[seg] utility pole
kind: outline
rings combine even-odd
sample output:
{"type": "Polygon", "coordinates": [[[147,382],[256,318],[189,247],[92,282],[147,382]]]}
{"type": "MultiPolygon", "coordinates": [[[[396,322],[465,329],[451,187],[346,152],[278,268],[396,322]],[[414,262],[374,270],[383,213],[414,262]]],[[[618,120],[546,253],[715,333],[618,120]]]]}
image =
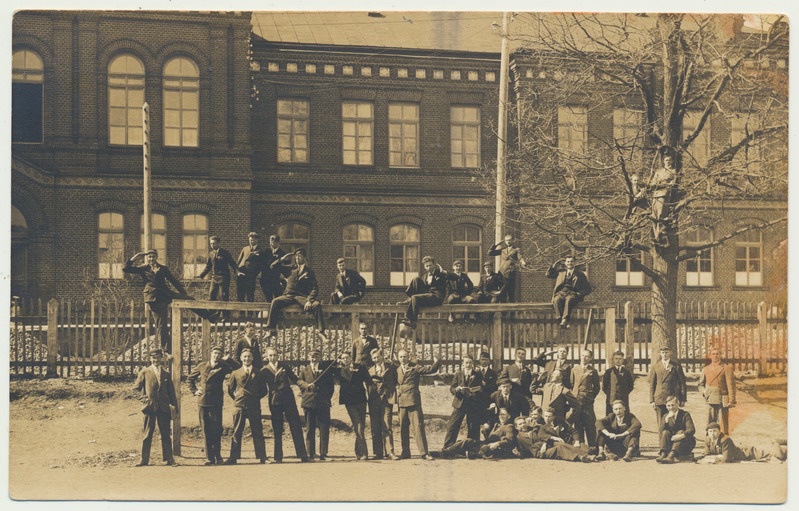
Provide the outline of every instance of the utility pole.
{"type": "MultiPolygon", "coordinates": [[[[501,33],[501,59],[498,114],[497,154],[496,185],[495,242],[500,243],[504,239],[506,195],[506,162],[505,158],[506,146],[507,120],[508,80],[508,33],[509,13],[504,11],[501,33]]],[[[497,267],[499,263],[497,259],[497,267]]]]}
{"type": "Polygon", "coordinates": [[[146,101],[142,106],[142,121],[143,135],[142,139],[143,153],[143,219],[144,241],[143,252],[152,249],[152,228],[151,223],[152,219],[151,210],[151,176],[150,153],[150,129],[149,106],[146,101]]]}

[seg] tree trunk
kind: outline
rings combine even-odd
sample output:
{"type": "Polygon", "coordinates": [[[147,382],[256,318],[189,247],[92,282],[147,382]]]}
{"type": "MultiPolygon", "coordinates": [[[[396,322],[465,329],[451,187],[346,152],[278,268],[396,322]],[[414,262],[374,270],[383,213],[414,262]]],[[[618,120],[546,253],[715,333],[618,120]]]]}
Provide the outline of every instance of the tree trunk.
{"type": "Polygon", "coordinates": [[[653,362],[659,360],[659,349],[664,346],[671,348],[674,357],[679,358],[680,354],[677,349],[677,332],[676,323],[678,272],[679,264],[676,258],[676,251],[670,247],[676,246],[673,235],[668,247],[657,247],[651,251],[653,260],[652,265],[655,275],[652,280],[651,307],[651,344],[652,350],[650,354],[653,362]]]}

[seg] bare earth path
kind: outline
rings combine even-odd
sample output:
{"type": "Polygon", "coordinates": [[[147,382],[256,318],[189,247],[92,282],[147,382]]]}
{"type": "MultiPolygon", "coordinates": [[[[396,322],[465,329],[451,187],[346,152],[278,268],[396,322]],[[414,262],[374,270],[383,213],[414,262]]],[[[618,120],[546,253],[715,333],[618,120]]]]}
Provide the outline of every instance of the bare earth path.
{"type": "MultiPolygon", "coordinates": [[[[638,377],[630,406],[645,426],[642,441],[645,459],[631,463],[613,462],[586,464],[536,460],[419,460],[412,440],[413,460],[356,462],[353,457],[354,436],[341,427],[331,432],[331,462],[303,464],[291,456],[281,465],[258,465],[253,458],[251,441],[245,438],[244,459],[236,466],[205,467],[195,402],[184,387],[184,439],[178,467],[161,466],[159,440],[154,440],[153,467],[137,468],[141,415],[127,383],[98,383],[64,380],[11,382],[9,485],[11,498],[26,500],[195,500],[296,501],[386,500],[393,501],[551,501],[728,502],[779,503],[787,497],[787,463],[743,463],[727,465],[679,464],[661,467],[652,460],[656,454],[654,412],[649,408],[645,377],[638,377]],[[673,491],[663,491],[663,482],[667,480],[673,491]],[[235,492],[230,491],[229,481],[237,481],[235,492]],[[607,490],[622,483],[622,492],[607,490]],[[727,484],[708,484],[713,480],[727,484]]],[[[740,392],[740,406],[733,411],[734,439],[740,444],[768,446],[772,437],[786,435],[787,413],[782,391],[775,398],[757,399],[740,392]]],[[[429,441],[432,451],[441,447],[451,397],[446,386],[427,386],[422,389],[429,441]]],[[[704,407],[698,394],[690,392],[688,406],[700,430],[705,426],[704,407]]],[[[343,406],[333,406],[333,418],[348,424],[343,406]]],[[[272,432],[266,419],[267,453],[272,454],[272,432]]],[[[232,424],[231,404],[226,401],[225,426],[232,424]]],[[[294,453],[289,435],[283,442],[287,455],[294,453]]],[[[604,412],[603,394],[596,401],[596,411],[604,412]]],[[[230,438],[223,437],[223,455],[228,453],[230,438]]],[[[399,451],[398,429],[395,425],[395,445],[399,451]]]]}

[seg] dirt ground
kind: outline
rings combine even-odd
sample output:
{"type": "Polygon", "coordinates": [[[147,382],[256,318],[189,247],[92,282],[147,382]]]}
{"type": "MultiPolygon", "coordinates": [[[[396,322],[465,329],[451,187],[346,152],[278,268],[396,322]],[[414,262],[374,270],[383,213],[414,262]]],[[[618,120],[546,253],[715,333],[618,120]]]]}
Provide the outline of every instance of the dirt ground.
{"type": "MultiPolygon", "coordinates": [[[[545,460],[420,460],[412,439],[413,459],[400,461],[354,461],[354,440],[344,406],[333,406],[334,427],[330,444],[331,461],[302,464],[294,456],[290,434],[284,439],[285,462],[280,465],[259,465],[253,456],[251,439],[246,438],[240,465],[206,467],[195,399],[183,384],[183,425],[182,454],[176,467],[161,466],[160,441],[154,439],[151,466],[136,469],[142,417],[131,390],[132,382],[108,383],[63,379],[10,382],[9,492],[14,500],[156,500],[263,501],[511,501],[523,502],[584,501],[763,503],[783,503],[787,490],[787,463],[742,463],[725,465],[679,464],[664,466],[655,463],[657,443],[654,413],[649,406],[646,376],[637,377],[630,408],[643,423],[642,459],[632,463],[612,462],[585,464],[545,460]],[[663,491],[663,481],[667,479],[673,491],[663,491]],[[229,481],[237,481],[235,492],[230,490],[229,481]]],[[[787,437],[787,396],[784,377],[768,380],[747,380],[731,419],[735,443],[768,447],[772,437],[787,437]]],[[[442,383],[422,387],[428,441],[433,452],[442,446],[451,399],[447,386],[442,383]]],[[[700,429],[705,427],[705,408],[693,382],[689,384],[688,408],[700,429]]],[[[264,423],[268,455],[272,454],[272,432],[267,419],[264,423]]],[[[232,404],[226,400],[224,426],[232,426],[232,404]]],[[[603,393],[596,400],[596,412],[604,413],[603,393]]],[[[223,456],[229,451],[230,437],[227,431],[223,441],[223,456]]],[[[395,446],[399,454],[399,429],[395,421],[395,446]]]]}

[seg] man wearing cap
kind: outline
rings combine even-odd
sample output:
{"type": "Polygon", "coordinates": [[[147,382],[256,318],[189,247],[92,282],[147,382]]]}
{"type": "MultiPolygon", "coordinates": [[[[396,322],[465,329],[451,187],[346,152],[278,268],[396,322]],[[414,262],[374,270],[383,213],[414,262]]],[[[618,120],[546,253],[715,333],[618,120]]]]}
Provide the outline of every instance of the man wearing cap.
{"type": "Polygon", "coordinates": [[[252,363],[255,368],[259,370],[263,368],[263,356],[259,340],[257,336],[257,331],[254,323],[248,321],[245,325],[243,334],[243,338],[238,341],[233,357],[240,365],[242,351],[246,349],[251,351],[253,359],[252,363]]]}
{"type": "Polygon", "coordinates": [[[477,303],[501,303],[506,301],[507,280],[500,274],[493,271],[493,263],[489,260],[483,264],[483,270],[478,287],[476,298],[477,303]]]}
{"type": "Polygon", "coordinates": [[[235,360],[223,355],[223,347],[215,346],[210,349],[210,360],[199,363],[189,375],[187,380],[191,392],[198,397],[199,417],[205,440],[205,447],[207,460],[206,465],[221,464],[223,460],[221,454],[221,440],[223,432],[222,421],[222,414],[224,395],[223,384],[227,375],[231,373],[241,365],[235,360]]]}
{"type": "Polygon", "coordinates": [[[373,364],[373,361],[371,355],[372,350],[379,347],[379,344],[376,338],[367,334],[368,327],[366,323],[362,322],[359,325],[359,338],[353,339],[350,352],[352,358],[354,362],[363,365],[368,368],[373,364]]]}
{"type": "Polygon", "coordinates": [[[605,415],[612,413],[612,402],[616,400],[621,400],[624,404],[626,409],[629,409],[629,395],[632,391],[634,387],[634,380],[632,372],[624,365],[625,356],[622,351],[617,351],[613,353],[613,366],[607,369],[603,375],[602,385],[602,389],[606,396],[606,411],[605,415]]]}
{"type": "Polygon", "coordinates": [[[466,419],[467,431],[467,438],[478,441],[480,437],[480,427],[483,418],[482,414],[480,394],[482,390],[482,382],[481,373],[474,368],[474,359],[469,355],[465,355],[462,360],[462,366],[454,375],[450,388],[450,392],[453,396],[452,405],[452,412],[448,422],[447,431],[444,441],[444,450],[456,442],[464,417],[466,419]]]}
{"type": "Polygon", "coordinates": [[[209,243],[211,248],[205,268],[197,278],[204,279],[206,275],[211,274],[211,284],[209,292],[209,300],[214,301],[218,300],[225,301],[229,301],[230,269],[237,273],[238,267],[230,252],[221,247],[221,241],[219,236],[210,236],[209,243]]]}
{"type": "Polygon", "coordinates": [[[411,328],[415,328],[417,319],[420,312],[423,307],[431,307],[441,305],[445,297],[448,278],[446,272],[442,270],[440,266],[436,264],[435,259],[430,256],[425,256],[422,260],[423,266],[425,271],[424,275],[414,278],[405,291],[406,295],[410,297],[405,317],[402,321],[404,325],[411,328]]]}
{"type": "Polygon", "coordinates": [[[234,414],[233,437],[231,442],[230,455],[225,464],[229,465],[236,464],[241,455],[243,433],[245,426],[245,421],[249,422],[256,457],[262,465],[267,461],[262,423],[261,400],[267,393],[267,385],[263,373],[252,365],[253,356],[249,349],[244,349],[241,354],[242,366],[232,372],[228,386],[228,393],[234,401],[235,410],[234,414]]]}
{"type": "Polygon", "coordinates": [[[530,409],[530,405],[528,399],[522,394],[517,391],[513,390],[512,382],[506,377],[500,377],[498,381],[499,389],[492,394],[490,399],[489,410],[493,412],[493,416],[489,416],[488,420],[483,426],[483,432],[487,434],[496,422],[498,413],[500,409],[506,409],[512,418],[520,416],[528,416],[530,409]]]}
{"type": "Polygon", "coordinates": [[[621,400],[617,400],[612,403],[613,412],[598,420],[595,427],[598,431],[597,445],[599,453],[595,460],[600,461],[608,459],[617,460],[621,457],[626,462],[632,461],[634,457],[640,454],[639,449],[640,433],[642,426],[640,422],[633,414],[626,410],[625,404],[621,400]]]}
{"type": "Polygon", "coordinates": [[[574,257],[570,255],[553,263],[546,273],[547,278],[554,279],[555,283],[553,290],[552,301],[554,307],[556,320],[561,328],[570,328],[568,323],[572,309],[591,293],[592,289],[585,273],[576,268],[574,257]]]}
{"type": "Polygon", "coordinates": [[[370,425],[372,431],[373,451],[377,458],[377,453],[383,452],[383,457],[392,460],[396,459],[394,450],[393,431],[393,408],[395,401],[397,382],[397,369],[396,365],[384,359],[382,350],[377,346],[371,349],[371,359],[374,363],[367,370],[372,381],[372,385],[368,398],[370,425]],[[380,436],[375,435],[379,430],[380,436]]]}
{"type": "Polygon", "coordinates": [[[258,246],[259,236],[255,231],[248,234],[248,245],[243,247],[238,258],[237,263],[238,270],[237,275],[237,300],[241,302],[254,302],[255,286],[256,279],[264,267],[266,253],[258,246]]]}
{"type": "Polygon", "coordinates": [[[659,427],[659,452],[656,461],[660,463],[669,464],[678,461],[694,461],[692,452],[696,444],[695,434],[696,430],[690,413],[680,408],[678,400],[674,395],[666,398],[666,405],[668,413],[664,415],[659,427]]]}
{"type": "Polygon", "coordinates": [[[149,353],[150,365],[139,372],[133,389],[134,393],[144,405],[141,410],[144,415],[141,455],[140,462],[135,466],[145,466],[149,464],[152,440],[157,424],[160,434],[163,460],[166,465],[175,465],[172,448],[171,429],[172,408],[177,406],[177,400],[171,374],[164,364],[163,350],[159,349],[152,349],[149,353]]]}
{"type": "Polygon", "coordinates": [[[275,298],[283,294],[285,278],[289,275],[291,267],[281,263],[273,267],[272,263],[281,259],[287,254],[280,246],[280,236],[276,234],[272,234],[269,238],[269,251],[263,251],[264,255],[264,263],[260,277],[260,285],[266,302],[270,302],[275,298]]]}
{"type": "Polygon", "coordinates": [[[687,392],[686,378],[682,368],[679,363],[671,359],[672,353],[668,346],[661,346],[660,351],[661,360],[652,364],[649,374],[650,394],[650,404],[656,412],[657,424],[661,424],[663,416],[667,413],[666,400],[669,396],[675,396],[678,400],[679,406],[683,406],[686,400],[687,392]]]}
{"type": "Polygon", "coordinates": [[[329,441],[331,399],[334,392],[334,373],[329,367],[334,363],[330,361],[322,361],[321,350],[314,349],[309,352],[309,362],[299,369],[298,384],[301,390],[301,403],[304,413],[304,419],[306,430],[306,450],[310,459],[314,460],[316,453],[316,430],[319,429],[319,461],[327,460],[329,441]]]}
{"type": "Polygon", "coordinates": [[[734,407],[736,403],[736,388],[732,365],[722,363],[720,349],[712,347],[707,351],[711,362],[702,371],[698,385],[698,389],[704,398],[708,406],[707,418],[708,422],[720,422],[722,433],[729,434],[729,408],[734,407]]]}
{"type": "Polygon", "coordinates": [[[298,248],[291,254],[286,254],[283,258],[272,263],[273,268],[294,256],[294,264],[287,280],[284,294],[272,300],[270,307],[267,325],[267,338],[275,335],[274,329],[283,309],[294,304],[301,306],[305,312],[315,315],[317,329],[322,333],[325,329],[324,317],[321,305],[317,299],[318,295],[318,286],[316,277],[314,272],[307,264],[306,254],[304,248],[298,248]]]}
{"type": "Polygon", "coordinates": [[[429,453],[424,424],[424,418],[419,387],[421,376],[436,373],[441,365],[441,360],[434,356],[434,364],[426,366],[417,365],[406,349],[401,349],[398,353],[399,366],[397,370],[397,400],[399,411],[399,418],[402,449],[400,459],[410,459],[410,429],[413,428],[415,439],[422,458],[428,461],[433,459],[429,453]]]}
{"type": "Polygon", "coordinates": [[[700,462],[705,463],[729,463],[741,461],[768,461],[772,460],[785,461],[787,457],[787,441],[782,439],[773,439],[771,449],[764,449],[751,446],[741,447],[736,446],[732,439],[722,431],[720,425],[714,421],[706,426],[706,436],[704,448],[700,462]]]}
{"type": "MultiPolygon", "coordinates": [[[[466,273],[463,272],[463,264],[461,260],[457,260],[452,263],[452,273],[448,274],[448,278],[446,292],[445,304],[468,304],[477,301],[471,294],[474,288],[474,284],[466,273]]],[[[448,322],[454,322],[454,317],[451,313],[448,318],[448,322]]]]}
{"type": "Polygon", "coordinates": [[[337,261],[337,274],[333,293],[331,293],[331,304],[337,305],[338,304],[346,305],[358,302],[362,299],[365,293],[367,284],[365,279],[355,270],[346,268],[346,260],[340,257],[337,261]]]}
{"type": "Polygon", "coordinates": [[[517,302],[516,292],[517,276],[519,267],[526,268],[526,262],[522,256],[519,248],[511,234],[505,234],[503,242],[496,243],[489,249],[488,256],[492,257],[496,256],[500,256],[500,261],[499,272],[504,278],[507,284],[506,295],[508,302],[517,302]]]}
{"type": "Polygon", "coordinates": [[[266,350],[267,363],[262,371],[267,383],[272,427],[274,434],[274,463],[281,463],[283,459],[283,445],[284,417],[288,423],[294,445],[296,456],[303,462],[308,462],[309,460],[303,439],[302,426],[297,407],[294,393],[291,387],[292,383],[298,385],[298,378],[287,363],[278,361],[278,354],[275,348],[271,347],[266,350]]]}

